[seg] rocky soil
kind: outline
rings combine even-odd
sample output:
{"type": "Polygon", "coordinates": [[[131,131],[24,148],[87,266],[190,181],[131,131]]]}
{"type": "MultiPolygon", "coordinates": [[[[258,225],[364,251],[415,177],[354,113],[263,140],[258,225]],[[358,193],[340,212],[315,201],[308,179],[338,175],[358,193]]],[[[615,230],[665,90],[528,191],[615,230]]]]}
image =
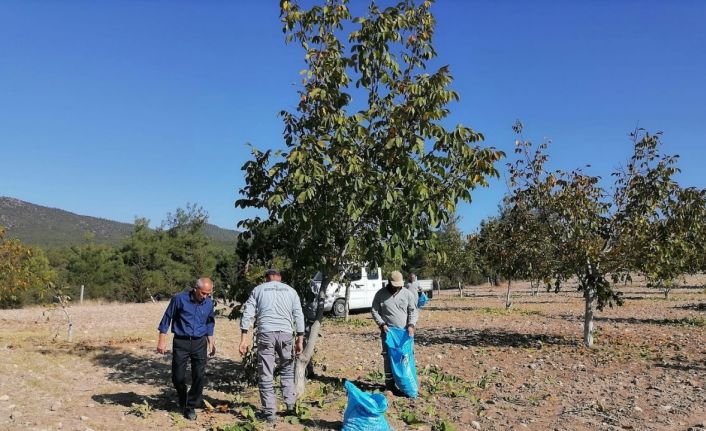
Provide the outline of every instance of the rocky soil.
{"type": "MultiPolygon", "coordinates": [[[[596,345],[591,350],[581,345],[583,300],[577,292],[545,293],[532,297],[526,284],[518,284],[510,311],[504,309],[504,287],[477,286],[466,288],[464,298],[455,290],[441,292],[422,310],[415,350],[421,393],[415,401],[386,393],[389,404],[387,418],[393,429],[452,430],[706,430],[706,293],[702,280],[693,280],[693,287],[673,291],[668,300],[659,292],[636,285],[623,288],[627,303],[597,313],[596,345]]],[[[160,429],[207,430],[230,426],[232,430],[246,429],[250,413],[260,405],[256,389],[242,387],[237,378],[242,372],[237,346],[238,338],[237,323],[221,317],[217,323],[218,354],[209,363],[206,399],[215,409],[199,410],[196,422],[185,421],[176,410],[175,393],[170,384],[170,357],[155,354],[157,324],[165,307],[165,302],[153,304],[90,304],[70,307],[74,339],[66,341],[66,319],[62,311],[40,308],[0,311],[0,430],[143,430],[160,429]]],[[[298,417],[280,418],[275,430],[317,430],[340,429],[346,398],[341,385],[345,378],[367,391],[381,390],[382,366],[379,337],[368,312],[353,315],[350,321],[326,320],[316,354],[316,378],[310,382],[298,417]]]]}

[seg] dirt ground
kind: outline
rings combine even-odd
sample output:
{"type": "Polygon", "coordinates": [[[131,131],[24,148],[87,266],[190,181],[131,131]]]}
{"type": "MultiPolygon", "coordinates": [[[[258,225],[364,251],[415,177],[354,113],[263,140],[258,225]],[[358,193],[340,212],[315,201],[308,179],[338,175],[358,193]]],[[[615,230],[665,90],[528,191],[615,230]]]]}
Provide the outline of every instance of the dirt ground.
{"type": "MultiPolygon", "coordinates": [[[[442,291],[421,312],[415,350],[421,397],[411,400],[386,393],[389,404],[387,418],[393,429],[452,430],[703,430],[706,424],[706,294],[702,280],[693,280],[693,287],[673,291],[668,300],[659,292],[636,285],[624,288],[626,305],[597,312],[595,347],[590,350],[581,346],[583,301],[576,292],[530,294],[526,284],[518,284],[513,294],[513,308],[504,310],[504,287],[479,286],[467,288],[462,299],[457,290],[442,291]]],[[[38,308],[0,311],[0,430],[151,430],[160,429],[201,430],[242,423],[250,409],[260,406],[256,389],[242,389],[236,378],[240,372],[237,323],[220,317],[216,325],[218,353],[209,363],[206,401],[224,411],[198,410],[198,420],[189,423],[176,411],[175,394],[170,381],[170,356],[155,354],[157,326],[166,304],[76,304],[69,309],[74,323],[73,341],[67,342],[65,317],[62,312],[38,308]]],[[[381,390],[382,366],[379,337],[368,312],[353,315],[351,321],[326,320],[315,359],[317,378],[309,383],[298,425],[281,418],[275,430],[317,430],[340,429],[346,398],[341,382],[347,378],[366,391],[381,390]]],[[[258,429],[270,429],[261,423],[258,429]]]]}

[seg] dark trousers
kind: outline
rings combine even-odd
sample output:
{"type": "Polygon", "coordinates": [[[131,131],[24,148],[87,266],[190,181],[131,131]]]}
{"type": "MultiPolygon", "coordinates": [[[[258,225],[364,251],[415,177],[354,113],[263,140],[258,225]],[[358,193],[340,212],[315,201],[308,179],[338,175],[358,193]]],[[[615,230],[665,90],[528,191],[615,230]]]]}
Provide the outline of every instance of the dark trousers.
{"type": "Polygon", "coordinates": [[[385,341],[386,339],[386,332],[383,330],[381,330],[382,353],[384,369],[385,383],[386,387],[394,386],[394,378],[392,372],[391,364],[390,359],[388,352],[388,348],[385,341]]]}
{"type": "Polygon", "coordinates": [[[202,394],[205,381],[205,368],[207,360],[207,336],[196,339],[190,339],[174,338],[173,343],[172,374],[172,381],[178,393],[178,399],[180,407],[193,409],[202,405],[202,394]],[[187,394],[186,377],[186,369],[188,359],[191,363],[191,387],[187,394]]]}

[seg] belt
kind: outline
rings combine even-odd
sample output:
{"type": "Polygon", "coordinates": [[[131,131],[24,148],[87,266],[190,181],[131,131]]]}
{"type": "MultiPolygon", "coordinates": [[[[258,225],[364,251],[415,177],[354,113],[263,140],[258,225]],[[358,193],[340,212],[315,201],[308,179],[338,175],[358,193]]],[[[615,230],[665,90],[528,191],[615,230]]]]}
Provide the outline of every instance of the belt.
{"type": "Polygon", "coordinates": [[[183,340],[199,340],[206,336],[205,335],[201,336],[190,336],[174,335],[175,340],[176,339],[183,340]]]}

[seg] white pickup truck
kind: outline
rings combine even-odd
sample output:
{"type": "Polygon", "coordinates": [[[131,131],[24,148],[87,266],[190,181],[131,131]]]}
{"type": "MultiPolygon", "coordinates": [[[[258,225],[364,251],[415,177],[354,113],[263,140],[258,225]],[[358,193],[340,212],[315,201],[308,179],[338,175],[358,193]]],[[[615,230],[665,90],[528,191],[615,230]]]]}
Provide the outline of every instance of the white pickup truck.
{"type": "MultiPolygon", "coordinates": [[[[354,269],[342,276],[344,282],[330,282],[327,287],[324,308],[324,312],[331,312],[338,317],[345,315],[345,282],[350,282],[350,291],[349,310],[371,308],[374,296],[377,291],[386,285],[387,281],[382,279],[382,273],[380,268],[355,267],[354,269]]],[[[318,272],[311,281],[311,289],[314,294],[318,294],[321,284],[322,273],[318,272]]]]}
{"type": "MultiPolygon", "coordinates": [[[[349,310],[367,309],[371,308],[375,293],[387,284],[387,280],[382,278],[382,272],[380,268],[369,268],[362,266],[357,267],[342,276],[344,282],[330,282],[326,290],[326,295],[324,303],[324,311],[329,312],[338,317],[344,316],[345,312],[345,282],[350,282],[350,289],[349,310]]],[[[320,290],[322,274],[318,271],[311,281],[310,289],[316,296],[320,290]]],[[[418,280],[423,291],[430,297],[432,291],[432,280],[418,280]]]]}
{"type": "Polygon", "coordinates": [[[431,279],[426,279],[424,280],[417,280],[420,286],[421,291],[426,294],[430,300],[433,296],[433,280],[431,279]]]}

